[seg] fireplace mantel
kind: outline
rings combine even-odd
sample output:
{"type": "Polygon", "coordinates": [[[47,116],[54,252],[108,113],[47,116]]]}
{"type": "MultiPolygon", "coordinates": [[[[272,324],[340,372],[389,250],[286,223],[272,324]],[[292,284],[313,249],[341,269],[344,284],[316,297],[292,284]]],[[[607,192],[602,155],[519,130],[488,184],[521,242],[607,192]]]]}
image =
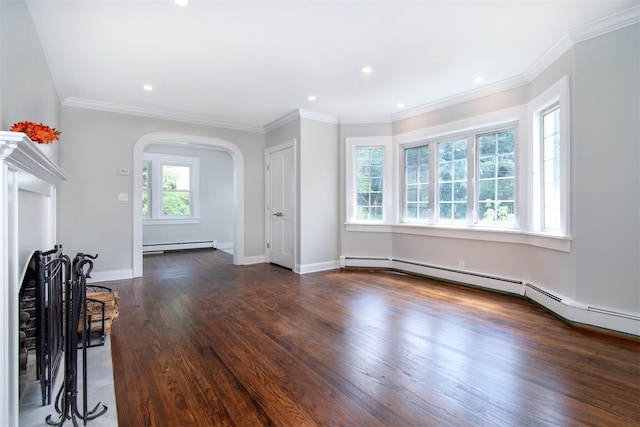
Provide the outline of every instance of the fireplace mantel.
{"type": "Polygon", "coordinates": [[[19,228],[20,215],[18,198],[21,188],[48,197],[47,209],[41,213],[46,219],[50,233],[44,238],[50,246],[55,242],[56,192],[59,184],[67,178],[62,170],[52,161],[45,154],[37,144],[29,139],[24,133],[0,131],[0,296],[0,378],[4,378],[0,383],[0,426],[9,425],[18,425],[19,410],[18,385],[19,381],[18,366],[18,299],[21,268],[19,260],[20,241],[19,228]]]}
{"type": "Polygon", "coordinates": [[[19,132],[12,132],[0,131],[0,158],[8,165],[16,169],[30,174],[45,181],[56,185],[67,178],[62,170],[45,155],[38,145],[29,139],[26,134],[19,132]]]}

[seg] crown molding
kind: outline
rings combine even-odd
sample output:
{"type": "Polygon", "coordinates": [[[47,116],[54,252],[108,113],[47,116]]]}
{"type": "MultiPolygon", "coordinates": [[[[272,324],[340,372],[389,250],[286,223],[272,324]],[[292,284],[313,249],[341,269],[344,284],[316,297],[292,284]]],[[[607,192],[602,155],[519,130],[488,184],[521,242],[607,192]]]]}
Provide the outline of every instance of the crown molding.
{"type": "Polygon", "coordinates": [[[353,115],[347,116],[340,116],[339,118],[340,124],[378,124],[382,123],[385,124],[392,123],[392,114],[387,114],[385,115],[380,115],[358,116],[353,115]]]}
{"type": "Polygon", "coordinates": [[[263,127],[263,132],[266,133],[270,132],[290,122],[300,118],[300,114],[299,110],[294,110],[280,117],[269,123],[263,127]]]}
{"type": "Polygon", "coordinates": [[[290,112],[279,118],[269,123],[263,127],[263,132],[267,133],[287,124],[292,121],[299,119],[307,119],[332,124],[339,124],[340,122],[336,116],[316,112],[299,108],[290,112]]]}
{"type": "Polygon", "coordinates": [[[575,45],[576,44],[635,24],[640,23],[640,6],[634,6],[634,7],[579,27],[570,31],[568,35],[575,45]]]}
{"type": "Polygon", "coordinates": [[[437,100],[433,102],[409,109],[392,115],[392,120],[395,122],[422,114],[452,106],[514,88],[527,84],[528,82],[523,75],[518,75],[513,77],[486,85],[482,87],[457,94],[437,100]]]}
{"type": "Polygon", "coordinates": [[[534,80],[538,76],[546,69],[574,46],[574,43],[569,35],[567,33],[539,58],[524,71],[523,76],[527,84],[534,80]]]}
{"type": "Polygon", "coordinates": [[[321,113],[315,112],[310,110],[298,109],[300,117],[301,118],[322,122],[332,124],[339,124],[340,122],[337,116],[321,113]]]}
{"type": "Polygon", "coordinates": [[[261,127],[252,126],[218,121],[190,114],[179,113],[119,104],[72,97],[67,97],[61,105],[67,106],[83,108],[139,116],[176,121],[187,123],[217,127],[227,129],[263,134],[264,132],[261,127]]]}

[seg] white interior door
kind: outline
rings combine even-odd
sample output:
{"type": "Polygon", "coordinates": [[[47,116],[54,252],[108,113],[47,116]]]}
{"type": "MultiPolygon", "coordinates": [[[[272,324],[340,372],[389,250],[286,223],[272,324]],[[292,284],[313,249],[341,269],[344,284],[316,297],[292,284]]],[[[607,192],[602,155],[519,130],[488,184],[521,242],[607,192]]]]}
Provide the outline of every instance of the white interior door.
{"type": "Polygon", "coordinates": [[[289,145],[281,149],[275,149],[267,154],[267,258],[269,262],[293,269],[295,261],[295,229],[296,225],[295,216],[295,154],[293,145],[289,145]]]}

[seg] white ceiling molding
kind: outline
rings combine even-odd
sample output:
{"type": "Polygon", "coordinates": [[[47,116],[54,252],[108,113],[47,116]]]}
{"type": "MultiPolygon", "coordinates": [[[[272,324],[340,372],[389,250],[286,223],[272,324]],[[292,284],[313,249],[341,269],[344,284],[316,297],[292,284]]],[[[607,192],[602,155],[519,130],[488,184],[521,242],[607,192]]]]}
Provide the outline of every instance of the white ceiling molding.
{"type": "Polygon", "coordinates": [[[615,31],[640,22],[640,6],[636,6],[629,9],[580,27],[570,31],[569,36],[573,42],[575,44],[615,31]]]}
{"type": "Polygon", "coordinates": [[[626,27],[640,22],[640,5],[602,19],[590,24],[579,27],[564,36],[557,42],[540,58],[535,62],[521,75],[476,89],[462,93],[392,115],[393,121],[397,121],[478,98],[509,89],[528,84],[576,44],[626,27]]]}
{"type": "Polygon", "coordinates": [[[300,118],[300,114],[299,110],[294,110],[285,115],[269,123],[262,128],[265,134],[280,127],[290,122],[300,118]]]}
{"type": "Polygon", "coordinates": [[[534,80],[538,76],[554,62],[573,47],[574,43],[569,35],[565,35],[557,42],[541,57],[532,64],[523,74],[523,76],[527,84],[534,80]]]}
{"type": "Polygon", "coordinates": [[[389,113],[388,115],[359,116],[340,116],[339,118],[340,124],[370,124],[389,123],[393,122],[392,117],[389,113]]]}
{"type": "Polygon", "coordinates": [[[482,87],[461,93],[435,101],[431,103],[409,109],[392,115],[393,122],[416,116],[422,114],[441,109],[476,99],[521,86],[529,83],[524,76],[520,75],[511,78],[486,85],[482,87]]]}
{"type": "Polygon", "coordinates": [[[113,103],[78,98],[68,97],[62,103],[63,106],[67,106],[83,108],[145,117],[177,121],[182,122],[216,127],[262,134],[264,132],[262,128],[246,125],[222,122],[209,119],[188,114],[183,114],[152,109],[131,106],[113,103]]]}
{"type": "Polygon", "coordinates": [[[339,119],[335,116],[327,114],[315,112],[310,110],[298,109],[300,118],[308,119],[321,122],[332,124],[338,124],[340,123],[339,119]]]}

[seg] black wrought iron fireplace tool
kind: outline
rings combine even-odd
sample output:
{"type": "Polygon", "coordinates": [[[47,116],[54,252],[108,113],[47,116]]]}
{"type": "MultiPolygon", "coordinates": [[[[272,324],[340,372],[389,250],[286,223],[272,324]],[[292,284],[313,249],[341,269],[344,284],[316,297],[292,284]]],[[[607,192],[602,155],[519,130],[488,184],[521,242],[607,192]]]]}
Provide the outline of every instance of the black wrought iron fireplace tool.
{"type": "Polygon", "coordinates": [[[93,268],[93,260],[98,257],[80,253],[71,262],[65,254],[52,262],[62,262],[66,267],[65,300],[64,319],[65,337],[64,364],[64,381],[55,399],[55,409],[58,415],[56,421],[52,415],[47,416],[46,423],[55,426],[62,426],[67,420],[71,420],[74,426],[78,427],[78,419],[83,420],[83,424],[104,414],[107,410],[106,406],[98,403],[92,410],[88,410],[87,375],[87,353],[89,334],[87,323],[86,286],[86,278],[90,277],[90,273],[93,268]],[[78,388],[78,328],[82,318],[81,338],[82,348],[82,410],[80,410],[78,402],[79,393],[78,388]]]}

